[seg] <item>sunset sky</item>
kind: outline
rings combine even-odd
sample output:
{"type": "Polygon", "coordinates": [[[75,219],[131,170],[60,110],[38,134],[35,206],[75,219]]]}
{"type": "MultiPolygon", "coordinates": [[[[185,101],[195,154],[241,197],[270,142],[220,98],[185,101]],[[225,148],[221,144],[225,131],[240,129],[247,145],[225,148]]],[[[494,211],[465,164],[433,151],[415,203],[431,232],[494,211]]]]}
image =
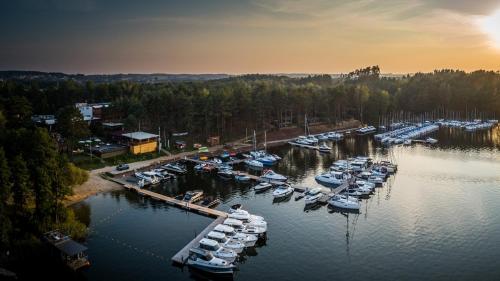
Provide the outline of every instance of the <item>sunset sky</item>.
{"type": "Polygon", "coordinates": [[[445,0],[441,1],[421,0],[348,1],[344,0],[224,0],[176,1],[167,0],[145,1],[110,0],[5,0],[0,2],[0,21],[2,33],[0,43],[0,70],[27,70],[58,71],[72,73],[249,73],[339,73],[366,66],[378,64],[384,73],[404,73],[447,68],[461,69],[469,71],[479,69],[500,70],[500,0],[445,0]]]}

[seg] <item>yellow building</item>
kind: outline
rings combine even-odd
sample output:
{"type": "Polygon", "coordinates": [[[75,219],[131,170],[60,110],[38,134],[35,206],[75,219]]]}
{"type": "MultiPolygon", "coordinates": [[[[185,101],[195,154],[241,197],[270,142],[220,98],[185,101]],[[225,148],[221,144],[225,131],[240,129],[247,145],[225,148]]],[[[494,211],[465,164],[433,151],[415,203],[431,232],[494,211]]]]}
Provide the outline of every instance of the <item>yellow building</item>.
{"type": "Polygon", "coordinates": [[[131,153],[136,154],[148,153],[156,151],[158,148],[158,135],[148,133],[144,132],[133,132],[131,133],[122,134],[126,141],[131,153]]]}

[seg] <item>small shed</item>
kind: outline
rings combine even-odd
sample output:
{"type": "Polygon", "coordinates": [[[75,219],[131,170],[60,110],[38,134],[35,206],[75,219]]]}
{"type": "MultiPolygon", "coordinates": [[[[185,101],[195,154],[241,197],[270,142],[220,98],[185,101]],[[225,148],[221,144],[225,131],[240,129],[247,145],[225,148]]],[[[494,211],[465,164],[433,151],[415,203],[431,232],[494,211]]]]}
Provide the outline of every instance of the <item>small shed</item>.
{"type": "Polygon", "coordinates": [[[136,132],[121,134],[129,148],[131,153],[136,154],[147,153],[156,151],[158,147],[158,135],[140,131],[136,132]]]}

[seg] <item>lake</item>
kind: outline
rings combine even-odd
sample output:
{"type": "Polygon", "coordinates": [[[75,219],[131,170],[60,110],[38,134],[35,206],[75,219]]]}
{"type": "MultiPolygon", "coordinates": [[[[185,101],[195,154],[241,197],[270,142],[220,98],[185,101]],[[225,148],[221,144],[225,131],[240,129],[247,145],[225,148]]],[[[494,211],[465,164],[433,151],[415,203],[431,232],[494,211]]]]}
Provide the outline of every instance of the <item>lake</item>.
{"type": "MultiPolygon", "coordinates": [[[[498,127],[492,130],[470,133],[457,129],[442,128],[432,135],[440,141],[434,146],[420,145],[381,148],[369,136],[349,138],[334,145],[330,155],[286,145],[269,149],[283,158],[274,170],[290,177],[291,183],[311,187],[318,186],[313,177],[327,168],[337,159],[366,154],[375,160],[388,159],[398,164],[398,172],[392,177],[368,199],[363,200],[360,214],[343,214],[324,206],[305,210],[303,200],[295,201],[293,197],[287,201],[273,203],[272,190],[256,195],[249,185],[220,180],[215,176],[190,173],[175,182],[156,187],[155,191],[171,195],[194,189],[203,189],[205,193],[220,197],[224,202],[216,208],[225,211],[233,204],[242,203],[249,212],[264,216],[268,223],[267,241],[246,253],[239,265],[234,280],[480,280],[500,280],[500,131],[498,127]]],[[[86,280],[206,280],[206,277],[172,265],[169,259],[214,219],[184,211],[137,195],[128,191],[120,190],[91,197],[75,206],[78,216],[90,226],[91,233],[86,242],[92,266],[80,273],[86,280]]]]}

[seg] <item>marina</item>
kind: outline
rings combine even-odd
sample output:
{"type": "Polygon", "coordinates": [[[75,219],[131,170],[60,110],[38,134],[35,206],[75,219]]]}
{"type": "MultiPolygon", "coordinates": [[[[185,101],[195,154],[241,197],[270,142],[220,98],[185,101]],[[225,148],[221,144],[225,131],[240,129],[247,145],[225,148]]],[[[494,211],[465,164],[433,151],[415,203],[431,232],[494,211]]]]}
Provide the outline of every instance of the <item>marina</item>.
{"type": "MultiPolygon", "coordinates": [[[[329,238],[335,245],[351,249],[336,252],[335,256],[339,255],[363,260],[380,258],[375,253],[363,251],[356,245],[375,238],[371,233],[382,232],[374,236],[380,241],[388,240],[382,236],[392,237],[392,234],[367,222],[377,222],[382,225],[387,225],[383,217],[391,217],[399,213],[387,209],[389,205],[402,210],[413,192],[422,189],[430,193],[429,187],[415,185],[414,181],[408,174],[409,170],[418,172],[427,166],[414,160],[416,155],[428,157],[428,161],[436,162],[431,147],[418,143],[412,147],[396,146],[390,148],[397,157],[382,150],[370,150],[371,137],[363,136],[355,139],[361,148],[347,154],[349,142],[339,142],[331,145],[342,154],[337,155],[320,153],[314,150],[302,150],[286,145],[274,148],[269,153],[280,155],[284,159],[271,167],[274,171],[287,176],[289,182],[295,191],[295,195],[277,201],[272,199],[272,190],[282,182],[274,182],[269,190],[254,192],[252,187],[260,182],[259,173],[247,168],[243,162],[233,165],[233,173],[247,176],[252,180],[247,183],[240,183],[234,180],[228,181],[219,179],[216,173],[196,173],[192,167],[201,162],[187,161],[187,173],[172,181],[168,181],[146,188],[135,187],[130,194],[139,194],[147,200],[143,204],[175,206],[184,212],[179,213],[168,211],[163,215],[172,216],[177,220],[184,216],[189,220],[195,219],[189,213],[202,215],[209,218],[198,225],[197,230],[183,239],[182,245],[178,243],[167,244],[169,254],[166,259],[176,264],[184,264],[190,248],[196,247],[201,239],[223,220],[229,207],[241,202],[245,209],[252,210],[264,215],[270,226],[268,236],[270,240],[263,245],[243,252],[238,263],[236,276],[238,280],[250,280],[260,271],[276,278],[279,271],[267,268],[263,265],[281,256],[280,253],[286,249],[286,245],[276,240],[278,236],[298,245],[305,239],[314,239],[315,243],[325,242],[325,231],[334,231],[337,235],[329,238]],[[359,198],[360,211],[354,212],[331,207],[329,203],[333,196],[341,194],[359,178],[354,178],[337,187],[325,187],[314,181],[314,177],[301,178],[300,175],[314,167],[323,166],[321,170],[326,173],[335,162],[341,167],[344,159],[351,159],[352,170],[356,165],[356,156],[362,153],[373,159],[373,163],[381,163],[386,160],[396,163],[398,172],[384,181],[382,186],[374,189],[372,195],[359,198]],[[214,209],[205,209],[192,206],[192,210],[185,209],[185,205],[180,201],[175,201],[174,196],[203,186],[204,196],[221,199],[221,203],[214,209]],[[312,188],[321,188],[321,195],[313,205],[306,204],[303,198],[296,201],[288,199],[312,188]],[[299,220],[308,230],[293,230],[286,226],[286,221],[299,220]],[[307,164],[308,170],[298,170],[297,175],[286,171],[292,158],[295,163],[293,167],[299,168],[307,164]],[[349,222],[349,243],[345,244],[346,218],[349,222]],[[255,251],[260,253],[248,263],[246,259],[255,255],[255,251]],[[361,218],[368,216],[368,221],[363,223],[361,218]],[[354,226],[352,221],[361,220],[354,226]],[[328,216],[322,217],[324,211],[328,216]],[[294,233],[291,237],[287,232],[294,233]]],[[[187,274],[164,268],[166,263],[161,263],[161,269],[154,274],[159,277],[162,271],[181,279],[198,274],[194,272],[187,274]]],[[[436,145],[447,145],[446,139],[451,137],[444,130],[434,137],[441,141],[436,145]]],[[[299,268],[312,265],[298,256],[300,265],[290,260],[288,262],[299,268]]],[[[191,229],[187,220],[185,225],[178,223],[174,232],[187,233],[181,229],[191,229]]],[[[351,271],[344,271],[341,266],[335,266],[335,270],[343,280],[351,271]]],[[[318,276],[319,280],[327,274],[331,274],[331,270],[322,270],[318,276]]],[[[325,259],[332,258],[331,254],[315,254],[325,259]]],[[[133,186],[123,178],[119,177],[114,179],[133,186]]],[[[453,155],[453,152],[437,151],[440,154],[453,155]]],[[[418,264],[424,264],[422,260],[412,258],[418,264]]],[[[372,172],[374,165],[365,171],[372,172]]],[[[429,182],[423,178],[418,183],[429,182]]],[[[366,276],[362,273],[355,275],[361,277],[366,276]]],[[[422,277],[415,272],[411,275],[422,277]]],[[[322,172],[314,172],[314,176],[322,172]]]]}

